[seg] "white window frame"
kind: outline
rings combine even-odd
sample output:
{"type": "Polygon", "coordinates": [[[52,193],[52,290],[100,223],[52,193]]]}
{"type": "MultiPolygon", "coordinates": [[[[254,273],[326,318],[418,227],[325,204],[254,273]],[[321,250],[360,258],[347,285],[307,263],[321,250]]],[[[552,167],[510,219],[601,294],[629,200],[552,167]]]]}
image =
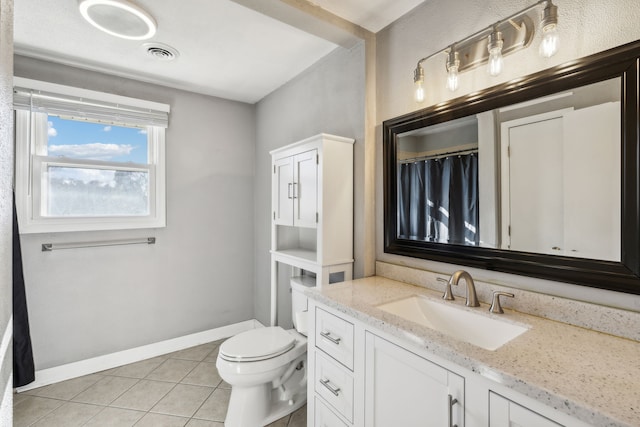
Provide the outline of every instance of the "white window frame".
{"type": "MultiPolygon", "coordinates": [[[[48,141],[48,113],[24,109],[15,109],[16,160],[16,205],[21,233],[38,233],[159,228],[166,227],[165,127],[152,125],[146,125],[148,149],[148,164],[135,164],[52,157],[45,155],[48,141]],[[46,172],[48,166],[81,167],[96,169],[135,171],[145,171],[149,173],[149,214],[142,216],[72,216],[56,217],[43,215],[43,194],[47,189],[46,172]]],[[[59,85],[15,77],[14,86],[74,97],[121,105],[169,112],[168,105],[59,85]]],[[[117,125],[128,125],[118,121],[117,125]]]]}

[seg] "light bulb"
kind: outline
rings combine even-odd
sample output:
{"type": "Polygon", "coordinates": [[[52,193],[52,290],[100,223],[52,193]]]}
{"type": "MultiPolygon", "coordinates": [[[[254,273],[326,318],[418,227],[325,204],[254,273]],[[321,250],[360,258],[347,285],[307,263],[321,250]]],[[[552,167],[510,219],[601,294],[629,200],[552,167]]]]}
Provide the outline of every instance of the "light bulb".
{"type": "Polygon", "coordinates": [[[424,70],[419,62],[414,72],[415,94],[415,100],[418,104],[424,102],[425,97],[424,86],[424,70]]]}
{"type": "Polygon", "coordinates": [[[446,66],[447,72],[448,72],[446,86],[450,91],[455,91],[458,87],[458,72],[460,63],[459,58],[458,52],[454,50],[454,47],[452,47],[448,55],[446,66]]]}
{"type": "Polygon", "coordinates": [[[490,51],[489,60],[488,71],[490,75],[495,76],[499,75],[502,71],[503,65],[503,59],[501,49],[494,49],[490,51]]]}
{"type": "Polygon", "coordinates": [[[559,42],[559,38],[557,30],[557,25],[553,24],[543,28],[543,38],[540,44],[539,48],[539,52],[540,56],[548,58],[556,54],[558,50],[559,42]]]}
{"type": "Polygon", "coordinates": [[[503,67],[503,63],[502,48],[503,44],[502,33],[496,29],[490,34],[488,41],[488,50],[489,54],[488,65],[488,71],[490,75],[495,76],[499,75],[502,71],[503,67]]]}
{"type": "Polygon", "coordinates": [[[457,67],[451,67],[448,72],[447,81],[446,87],[451,91],[456,91],[458,88],[458,72],[457,67]]]}
{"type": "Polygon", "coordinates": [[[420,103],[424,102],[425,96],[424,88],[423,86],[423,82],[421,81],[417,81],[416,83],[415,96],[415,101],[419,103],[420,103]]]}
{"type": "Polygon", "coordinates": [[[546,4],[543,10],[540,25],[542,32],[542,40],[538,50],[541,57],[551,57],[557,52],[559,45],[559,39],[557,30],[558,18],[557,7],[549,0],[546,4]]]}

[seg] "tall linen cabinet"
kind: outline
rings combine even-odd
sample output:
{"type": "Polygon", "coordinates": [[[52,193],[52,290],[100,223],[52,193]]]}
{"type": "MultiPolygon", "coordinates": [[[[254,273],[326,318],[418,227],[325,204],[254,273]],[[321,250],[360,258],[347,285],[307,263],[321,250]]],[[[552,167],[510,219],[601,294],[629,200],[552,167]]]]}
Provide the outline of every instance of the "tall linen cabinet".
{"type": "Polygon", "coordinates": [[[292,276],[299,275],[303,271],[315,274],[315,286],[322,287],[334,282],[353,279],[353,139],[323,133],[271,151],[272,161],[272,216],[271,247],[271,324],[276,325],[277,316],[278,266],[284,264],[292,267],[292,276]]]}

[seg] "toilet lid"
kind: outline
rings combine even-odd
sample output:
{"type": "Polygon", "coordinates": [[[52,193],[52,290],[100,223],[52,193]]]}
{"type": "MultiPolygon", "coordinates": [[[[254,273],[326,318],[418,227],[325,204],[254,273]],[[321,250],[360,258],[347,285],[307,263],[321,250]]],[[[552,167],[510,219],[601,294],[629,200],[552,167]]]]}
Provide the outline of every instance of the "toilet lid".
{"type": "Polygon", "coordinates": [[[239,334],[229,339],[222,344],[219,352],[222,359],[230,361],[256,361],[265,359],[275,357],[286,352],[295,346],[295,337],[280,327],[275,327],[269,327],[253,329],[239,334]]]}

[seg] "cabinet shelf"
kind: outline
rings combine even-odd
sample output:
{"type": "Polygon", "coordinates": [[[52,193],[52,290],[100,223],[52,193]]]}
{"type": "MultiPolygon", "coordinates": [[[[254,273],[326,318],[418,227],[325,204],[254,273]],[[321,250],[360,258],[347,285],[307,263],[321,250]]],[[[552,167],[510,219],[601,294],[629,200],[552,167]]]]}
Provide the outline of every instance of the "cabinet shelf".
{"type": "MultiPolygon", "coordinates": [[[[316,264],[317,258],[317,253],[314,251],[302,249],[286,249],[284,250],[275,250],[271,251],[272,256],[279,262],[283,262],[288,264],[299,268],[303,268],[298,264],[304,264],[311,263],[316,264]]],[[[315,269],[304,268],[307,270],[313,271],[315,269]]]]}

